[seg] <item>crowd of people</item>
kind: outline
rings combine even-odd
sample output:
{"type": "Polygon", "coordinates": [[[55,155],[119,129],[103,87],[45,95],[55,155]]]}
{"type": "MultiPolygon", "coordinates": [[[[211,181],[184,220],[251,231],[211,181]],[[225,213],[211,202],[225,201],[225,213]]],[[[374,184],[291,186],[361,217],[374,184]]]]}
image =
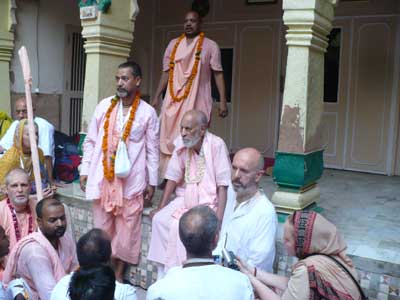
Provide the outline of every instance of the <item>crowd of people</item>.
{"type": "Polygon", "coordinates": [[[254,148],[245,148],[236,152],[232,161],[224,140],[209,131],[212,104],[210,82],[211,73],[215,78],[220,96],[219,116],[224,117],[228,114],[220,55],[218,45],[203,35],[200,14],[191,10],[185,15],[184,34],[170,42],[165,52],[162,76],[156,94],[150,104],[141,99],[142,70],[137,63],[130,61],[118,65],[116,76],[116,94],[100,101],[95,110],[84,142],[79,182],[87,201],[92,201],[94,228],[82,236],[75,246],[64,204],[55,198],[55,183],[52,176],[52,164],[54,156],[54,127],[41,118],[35,118],[39,151],[39,162],[43,184],[43,199],[37,199],[29,137],[26,102],[23,97],[15,102],[17,120],[12,124],[0,142],[0,181],[4,186],[0,203],[0,299],[70,300],[133,300],[137,298],[135,290],[123,275],[127,264],[139,264],[141,245],[141,219],[144,206],[151,205],[156,186],[163,190],[160,202],[150,213],[152,228],[148,257],[157,267],[157,280],[148,290],[147,299],[269,299],[360,299],[364,297],[356,281],[357,275],[351,260],[345,254],[346,245],[333,224],[313,211],[299,211],[288,217],[284,229],[284,241],[288,254],[297,256],[300,260],[294,267],[290,278],[273,275],[277,226],[276,210],[258,184],[265,172],[263,155],[254,148]],[[155,112],[164,89],[166,93],[159,118],[155,112]]]}

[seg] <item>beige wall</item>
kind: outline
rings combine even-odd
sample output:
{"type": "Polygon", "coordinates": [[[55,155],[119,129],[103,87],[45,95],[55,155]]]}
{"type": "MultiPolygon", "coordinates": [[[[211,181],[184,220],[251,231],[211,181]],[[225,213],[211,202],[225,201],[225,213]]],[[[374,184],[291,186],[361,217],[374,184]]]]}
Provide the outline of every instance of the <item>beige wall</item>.
{"type": "Polygon", "coordinates": [[[73,25],[80,26],[79,13],[79,8],[77,2],[73,0],[43,0],[39,1],[29,0],[17,0],[17,11],[16,9],[17,22],[15,34],[15,46],[13,56],[11,63],[11,82],[12,102],[25,92],[22,71],[17,53],[21,46],[25,46],[28,52],[30,63],[32,79],[32,92],[36,92],[33,96],[37,104],[37,115],[45,118],[50,122],[59,130],[61,118],[60,120],[61,111],[60,100],[64,91],[64,68],[70,66],[65,66],[64,62],[65,48],[65,29],[66,25],[73,25]]]}

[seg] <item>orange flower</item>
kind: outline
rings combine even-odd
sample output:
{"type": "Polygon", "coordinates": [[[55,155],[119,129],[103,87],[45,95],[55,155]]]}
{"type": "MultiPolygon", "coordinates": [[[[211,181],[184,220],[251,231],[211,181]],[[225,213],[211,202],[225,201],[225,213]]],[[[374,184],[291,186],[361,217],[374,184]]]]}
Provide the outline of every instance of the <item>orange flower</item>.
{"type": "MultiPolygon", "coordinates": [[[[104,133],[102,143],[103,161],[102,159],[103,169],[103,173],[106,179],[110,181],[114,180],[114,174],[115,154],[116,153],[112,154],[110,158],[108,158],[108,139],[109,121],[112,111],[120,99],[117,96],[112,99],[111,104],[107,111],[105,115],[104,129],[104,133]]],[[[134,122],[135,116],[138,106],[140,102],[140,92],[136,91],[135,99],[132,104],[129,117],[122,136],[122,140],[125,142],[131,130],[133,122],[134,122]]]]}
{"type": "Polygon", "coordinates": [[[171,97],[174,102],[180,102],[188,97],[191,88],[194,80],[196,76],[198,71],[198,67],[200,60],[204,38],[204,34],[202,31],[199,35],[199,39],[197,44],[195,56],[195,61],[190,75],[187,83],[185,87],[184,94],[180,96],[175,95],[174,90],[173,81],[174,75],[175,57],[178,46],[185,36],[185,34],[181,35],[176,42],[171,53],[169,67],[170,65],[169,72],[169,77],[168,81],[169,91],[171,97]]]}

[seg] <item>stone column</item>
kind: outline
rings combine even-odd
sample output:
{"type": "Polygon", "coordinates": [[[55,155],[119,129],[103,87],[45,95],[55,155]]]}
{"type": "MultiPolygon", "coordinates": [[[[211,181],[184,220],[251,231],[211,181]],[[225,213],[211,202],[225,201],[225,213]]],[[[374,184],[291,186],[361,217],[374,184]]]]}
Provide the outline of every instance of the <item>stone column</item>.
{"type": "Polygon", "coordinates": [[[0,1],[0,110],[7,112],[11,117],[11,97],[10,92],[11,88],[10,81],[10,63],[12,56],[14,48],[14,25],[16,24],[15,17],[15,12],[16,6],[14,0],[8,0],[4,1],[0,1]]]}
{"type": "Polygon", "coordinates": [[[97,17],[92,19],[86,19],[81,22],[83,27],[82,36],[86,39],[84,47],[87,55],[82,120],[82,131],[86,132],[89,123],[93,114],[95,107],[100,100],[111,95],[115,94],[115,77],[117,66],[125,61],[129,56],[133,40],[134,24],[135,19],[139,11],[137,0],[114,0],[109,8],[106,12],[98,11],[97,17]]]}
{"type": "Polygon", "coordinates": [[[320,192],[316,182],[321,176],[323,171],[322,126],[324,75],[324,57],[328,44],[327,36],[331,30],[334,14],[334,10],[337,0],[283,0],[283,21],[288,28],[286,36],[288,48],[288,54],[284,92],[280,125],[278,148],[273,174],[274,180],[278,186],[278,190],[273,194],[272,201],[279,212],[287,213],[304,208],[319,199],[320,192]]]}

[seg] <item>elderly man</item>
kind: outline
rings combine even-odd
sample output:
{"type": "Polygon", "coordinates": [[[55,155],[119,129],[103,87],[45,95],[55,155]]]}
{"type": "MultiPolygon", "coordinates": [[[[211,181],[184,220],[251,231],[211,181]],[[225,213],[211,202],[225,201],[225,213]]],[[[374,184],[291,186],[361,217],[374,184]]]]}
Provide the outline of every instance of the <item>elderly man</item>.
{"type": "Polygon", "coordinates": [[[211,82],[211,76],[214,76],[220,99],[219,112],[219,116],[226,117],[228,113],[225,91],[225,85],[221,60],[220,50],[217,44],[212,40],[207,38],[201,30],[201,17],[197,11],[190,11],[186,13],[183,26],[184,32],[180,37],[173,39],[165,50],[163,62],[163,68],[160,81],[156,92],[151,104],[157,107],[163,91],[167,89],[160,117],[161,119],[160,144],[160,174],[163,179],[170,158],[174,149],[174,140],[179,134],[179,125],[184,114],[191,109],[202,110],[209,121],[212,109],[211,82]]]}
{"type": "Polygon", "coordinates": [[[83,155],[80,181],[81,187],[86,193],[86,199],[93,202],[94,223],[95,227],[103,229],[112,239],[112,254],[117,280],[122,282],[125,262],[136,265],[139,261],[139,257],[141,237],[141,218],[144,200],[150,202],[153,196],[155,187],[158,180],[159,146],[159,124],[155,109],[140,98],[141,69],[139,65],[133,62],[127,62],[119,65],[116,76],[116,96],[109,97],[101,101],[97,106],[89,126],[88,131],[83,147],[83,155]],[[127,167],[125,172],[118,172],[117,165],[127,167]],[[119,158],[127,158],[121,165],[119,158]]]}
{"type": "Polygon", "coordinates": [[[164,267],[169,268],[176,265],[180,265],[186,258],[186,254],[178,235],[178,222],[182,214],[189,209],[200,204],[208,205],[216,211],[218,219],[222,220],[226,203],[227,188],[230,182],[231,168],[227,148],[223,140],[207,131],[207,117],[202,111],[191,110],[184,115],[181,124],[181,136],[177,138],[173,155],[170,161],[166,175],[167,183],[160,203],[157,209],[150,214],[154,217],[152,223],[152,233],[148,259],[158,263],[159,277],[163,274],[164,267]],[[175,191],[176,199],[169,203],[171,195],[175,191]]]}
{"type": "Polygon", "coordinates": [[[179,222],[179,234],[187,252],[187,258],[182,267],[176,267],[169,270],[164,278],[159,280],[149,288],[147,295],[147,300],[164,299],[172,299],[176,300],[185,299],[199,299],[220,300],[224,299],[235,300],[243,300],[254,299],[252,288],[248,279],[239,272],[215,264],[212,255],[212,251],[215,247],[218,241],[219,221],[212,209],[206,206],[197,206],[186,212],[181,218],[179,222]]]}
{"type": "MultiPolygon", "coordinates": [[[[10,252],[20,239],[35,231],[37,226],[34,210],[36,204],[35,200],[29,198],[29,194],[31,186],[29,176],[22,168],[17,168],[10,171],[6,176],[5,184],[6,183],[7,198],[0,202],[0,224],[4,229],[10,243],[10,252]]],[[[2,268],[0,264],[0,273],[2,268]]]]}
{"type": "Polygon", "coordinates": [[[58,200],[50,198],[46,198],[38,202],[36,206],[37,221],[40,231],[32,233],[19,241],[10,254],[4,274],[3,279],[6,284],[16,277],[21,277],[26,281],[30,288],[32,294],[30,299],[37,300],[49,300],[52,291],[56,284],[65,274],[70,272],[78,266],[75,247],[74,243],[70,235],[64,234],[66,230],[66,218],[63,204],[58,200]]]}
{"type": "MultiPolygon", "coordinates": [[[[77,255],[80,268],[87,270],[94,270],[100,266],[109,264],[111,257],[111,243],[110,239],[105,232],[100,229],[94,228],[82,236],[77,243],[77,255]]],[[[51,300],[70,300],[68,289],[70,285],[72,277],[74,273],[70,273],[62,278],[55,287],[51,295],[51,300]]],[[[123,284],[116,281],[115,284],[114,300],[136,300],[137,298],[135,288],[128,284],[123,284]]]]}
{"type": "MultiPolygon", "coordinates": [[[[35,117],[34,120],[38,127],[39,138],[38,146],[43,152],[46,162],[46,169],[48,178],[52,183],[53,179],[52,174],[53,167],[52,167],[54,155],[54,126],[44,119],[39,117],[35,117]]],[[[15,105],[15,121],[11,125],[4,136],[0,141],[0,154],[10,149],[13,145],[16,128],[20,120],[27,119],[27,106],[25,96],[16,100],[15,105]]],[[[35,111],[35,106],[33,106],[33,110],[35,111]]]]}
{"type": "Polygon", "coordinates": [[[219,243],[217,249],[214,254],[220,255],[224,246],[238,256],[253,266],[272,273],[272,267],[275,255],[275,240],[277,225],[277,218],[274,207],[263,192],[259,187],[259,182],[264,172],[264,160],[260,153],[254,148],[246,148],[237,152],[234,157],[232,164],[232,182],[236,195],[232,195],[233,199],[229,199],[227,207],[219,243]]]}

